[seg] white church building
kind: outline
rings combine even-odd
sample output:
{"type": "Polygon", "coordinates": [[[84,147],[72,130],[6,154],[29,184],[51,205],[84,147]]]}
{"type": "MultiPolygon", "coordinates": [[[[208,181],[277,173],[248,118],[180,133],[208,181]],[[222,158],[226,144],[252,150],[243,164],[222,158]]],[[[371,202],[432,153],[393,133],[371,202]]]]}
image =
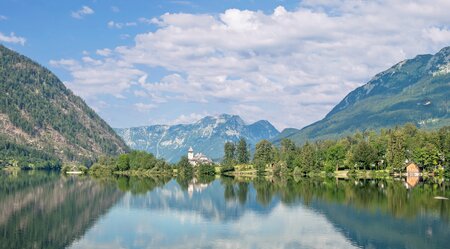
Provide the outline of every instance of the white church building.
{"type": "Polygon", "coordinates": [[[194,155],[194,151],[192,147],[190,147],[188,151],[188,159],[190,164],[194,166],[201,164],[206,164],[213,163],[211,159],[207,158],[204,154],[200,153],[198,153],[194,155]]]}

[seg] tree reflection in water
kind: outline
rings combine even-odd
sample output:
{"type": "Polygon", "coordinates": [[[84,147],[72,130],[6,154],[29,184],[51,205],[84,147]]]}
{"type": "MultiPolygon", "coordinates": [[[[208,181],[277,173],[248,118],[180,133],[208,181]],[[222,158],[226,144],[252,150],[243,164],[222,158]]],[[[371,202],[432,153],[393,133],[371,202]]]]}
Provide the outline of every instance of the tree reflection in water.
{"type": "Polygon", "coordinates": [[[331,178],[261,178],[251,179],[224,177],[217,179],[211,176],[194,178],[186,176],[176,178],[160,177],[141,178],[124,176],[98,179],[87,177],[62,177],[58,174],[41,172],[23,172],[16,176],[2,174],[0,184],[0,248],[63,248],[69,246],[75,248],[90,244],[99,246],[113,238],[121,238],[122,247],[133,247],[134,241],[125,238],[151,239],[135,233],[133,229],[144,226],[167,239],[163,243],[174,245],[183,241],[183,234],[188,233],[195,237],[206,231],[210,235],[208,242],[227,241],[242,242],[237,231],[228,230],[237,225],[246,227],[249,220],[264,227],[258,227],[254,236],[268,239],[283,238],[289,241],[274,241],[278,243],[295,245],[301,242],[295,236],[295,230],[312,228],[308,238],[321,229],[327,229],[327,233],[320,235],[330,243],[340,238],[350,241],[349,247],[398,248],[443,248],[450,243],[450,201],[433,197],[450,197],[449,182],[442,179],[430,179],[426,181],[384,179],[352,179],[342,180],[331,178]],[[189,232],[183,228],[183,223],[171,225],[180,216],[201,217],[202,222],[190,224],[189,232]],[[280,229],[272,238],[263,233],[271,226],[284,226],[289,223],[289,231],[280,229]],[[110,230],[111,224],[125,223],[128,227],[110,230]],[[288,220],[300,220],[319,224],[293,224],[288,220]],[[104,220],[97,219],[107,213],[104,220]],[[161,216],[169,220],[158,220],[161,216]],[[328,229],[326,223],[335,228],[328,229]],[[95,223],[97,228],[89,230],[95,223]]]}
{"type": "Polygon", "coordinates": [[[0,174],[0,248],[64,248],[77,238],[83,235],[87,229],[93,225],[99,217],[107,211],[112,205],[118,201],[123,194],[115,187],[114,183],[108,183],[100,184],[86,177],[62,177],[57,173],[38,171],[22,172],[18,176],[0,174]]]}

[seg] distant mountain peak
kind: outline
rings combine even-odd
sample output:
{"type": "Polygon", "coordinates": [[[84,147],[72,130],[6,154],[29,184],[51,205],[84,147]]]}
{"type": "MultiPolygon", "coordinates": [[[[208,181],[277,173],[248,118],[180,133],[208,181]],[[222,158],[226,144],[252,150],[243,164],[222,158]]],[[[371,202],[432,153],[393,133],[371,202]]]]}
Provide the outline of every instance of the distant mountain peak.
{"type": "Polygon", "coordinates": [[[116,129],[117,132],[131,148],[148,151],[166,159],[172,162],[178,161],[181,156],[185,155],[190,146],[212,159],[220,159],[223,155],[223,146],[225,142],[230,141],[237,142],[241,137],[245,138],[250,145],[254,145],[262,139],[271,139],[279,134],[278,130],[265,120],[258,121],[248,126],[241,117],[237,115],[223,114],[212,116],[207,116],[194,123],[168,126],[164,129],[160,129],[160,126],[151,126],[136,128],[116,129]]]}
{"type": "Polygon", "coordinates": [[[197,123],[204,123],[215,122],[217,125],[230,122],[235,122],[242,125],[245,125],[245,121],[239,116],[238,115],[222,114],[218,114],[220,115],[211,116],[207,116],[203,118],[196,122],[197,123]]]}

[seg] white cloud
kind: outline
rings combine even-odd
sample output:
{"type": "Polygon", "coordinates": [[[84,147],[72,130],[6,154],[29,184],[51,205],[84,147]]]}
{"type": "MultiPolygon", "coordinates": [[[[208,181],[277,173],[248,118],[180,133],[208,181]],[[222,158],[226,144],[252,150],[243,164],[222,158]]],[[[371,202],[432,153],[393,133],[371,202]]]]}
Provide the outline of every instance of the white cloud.
{"type": "MultiPolygon", "coordinates": [[[[158,18],[140,18],[139,22],[157,24],[157,30],[136,35],[134,46],[115,48],[110,55],[117,59],[115,65],[122,65],[128,70],[145,67],[151,68],[160,67],[170,72],[156,82],[147,80],[139,82],[140,89],[156,96],[170,96],[171,101],[210,103],[222,104],[225,110],[235,111],[239,107],[256,107],[264,110],[259,118],[274,121],[279,128],[304,126],[321,118],[350,91],[364,83],[377,73],[404,59],[413,57],[417,54],[433,53],[442,47],[450,45],[450,16],[447,12],[450,7],[450,2],[445,0],[408,2],[390,1],[368,1],[325,0],[321,1],[302,1],[297,9],[290,11],[280,6],[269,14],[257,11],[230,9],[218,15],[176,13],[163,15],[158,18]]],[[[254,119],[253,109],[242,113],[244,119],[254,119]]],[[[145,74],[139,70],[131,79],[135,80],[145,74]]],[[[83,69],[89,65],[79,65],[83,69]]],[[[114,73],[118,68],[110,68],[114,73]]],[[[85,81],[80,76],[77,81],[85,81]]]]}
{"type": "Polygon", "coordinates": [[[11,32],[9,36],[4,34],[1,31],[0,33],[0,42],[11,43],[19,44],[23,46],[25,45],[26,39],[24,37],[16,36],[15,33],[11,32]]]}
{"type": "Polygon", "coordinates": [[[149,104],[141,103],[137,103],[133,105],[135,106],[135,108],[140,112],[146,112],[157,107],[155,104],[149,104]]]}
{"type": "Polygon", "coordinates": [[[100,49],[96,50],[96,54],[98,54],[98,55],[107,57],[107,56],[111,55],[112,51],[110,49],[106,48],[104,49],[100,49]]]}
{"type": "Polygon", "coordinates": [[[259,120],[263,117],[266,112],[263,108],[257,105],[237,104],[233,106],[232,105],[231,112],[234,114],[244,117],[246,117],[246,122],[248,123],[252,123],[259,120]]]}
{"type": "Polygon", "coordinates": [[[72,17],[77,19],[81,19],[85,16],[94,14],[94,10],[88,6],[82,6],[82,8],[76,11],[73,11],[71,14],[72,17]]]}
{"type": "Polygon", "coordinates": [[[158,24],[159,22],[157,18],[146,18],[142,17],[138,19],[139,22],[147,24],[158,24]]]}
{"type": "Polygon", "coordinates": [[[112,28],[121,29],[125,27],[128,27],[135,26],[138,24],[135,22],[127,22],[123,23],[119,22],[109,21],[107,24],[109,28],[112,28]]]}
{"type": "Polygon", "coordinates": [[[8,19],[6,16],[2,15],[0,15],[0,21],[3,21],[8,19]]]}
{"type": "Polygon", "coordinates": [[[423,33],[425,38],[427,38],[434,42],[435,43],[444,44],[446,43],[450,45],[450,29],[446,28],[430,27],[432,28],[425,29],[423,33]]]}
{"type": "Polygon", "coordinates": [[[84,97],[90,97],[98,95],[109,94],[113,95],[119,98],[123,98],[122,92],[128,88],[133,84],[137,84],[137,79],[145,73],[121,61],[118,61],[112,58],[106,58],[103,60],[97,60],[87,56],[83,57],[81,62],[73,60],[51,60],[50,65],[68,70],[71,74],[72,80],[65,82],[68,87],[72,89],[76,93],[84,97]]]}
{"type": "Polygon", "coordinates": [[[186,114],[188,115],[183,114],[172,120],[166,123],[170,125],[181,124],[189,124],[194,123],[198,121],[204,117],[210,115],[206,112],[201,112],[203,113],[194,113],[186,114]]]}

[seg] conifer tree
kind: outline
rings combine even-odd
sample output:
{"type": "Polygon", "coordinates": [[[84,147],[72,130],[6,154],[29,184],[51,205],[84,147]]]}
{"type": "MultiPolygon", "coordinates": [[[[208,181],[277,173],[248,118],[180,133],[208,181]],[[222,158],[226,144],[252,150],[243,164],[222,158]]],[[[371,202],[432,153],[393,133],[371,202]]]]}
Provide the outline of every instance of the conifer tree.
{"type": "Polygon", "coordinates": [[[237,162],[241,164],[245,164],[249,162],[250,158],[250,154],[247,147],[247,143],[245,139],[243,138],[241,138],[237,146],[237,162]]]}

